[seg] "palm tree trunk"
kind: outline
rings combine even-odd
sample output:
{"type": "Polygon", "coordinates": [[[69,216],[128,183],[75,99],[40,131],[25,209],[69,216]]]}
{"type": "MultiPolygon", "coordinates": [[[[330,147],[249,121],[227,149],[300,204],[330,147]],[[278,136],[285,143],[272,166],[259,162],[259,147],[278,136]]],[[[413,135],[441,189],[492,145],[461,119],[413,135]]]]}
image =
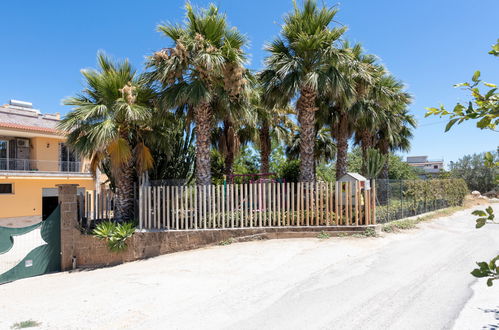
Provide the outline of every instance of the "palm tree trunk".
{"type": "Polygon", "coordinates": [[[345,111],[341,111],[339,115],[336,135],[337,137],[337,148],[336,171],[336,180],[340,179],[343,175],[347,173],[347,163],[348,141],[348,117],[345,111]]]}
{"type": "Polygon", "coordinates": [[[211,107],[209,103],[204,102],[194,107],[194,117],[196,125],[195,129],[196,137],[196,183],[199,185],[207,185],[211,184],[211,152],[210,148],[211,126],[211,107]]]}
{"type": "Polygon", "coordinates": [[[311,182],[315,181],[314,168],[315,124],[315,112],[317,109],[315,104],[317,93],[312,88],[306,87],[302,87],[300,96],[297,102],[298,118],[300,125],[300,135],[301,139],[300,146],[300,175],[299,180],[302,182],[311,182]]]}
{"type": "Polygon", "coordinates": [[[385,162],[382,170],[380,176],[380,178],[385,180],[389,179],[389,160],[388,156],[389,152],[389,146],[387,141],[383,140],[382,140],[380,144],[380,148],[379,148],[382,155],[386,157],[386,161],[385,162]]]}
{"type": "Polygon", "coordinates": [[[120,169],[118,169],[116,177],[116,188],[115,211],[115,219],[120,222],[130,222],[134,220],[134,174],[133,159],[130,159],[127,163],[123,164],[120,169]]]}
{"type": "Polygon", "coordinates": [[[361,174],[365,176],[366,176],[367,172],[367,164],[368,150],[371,146],[371,141],[370,132],[367,130],[363,130],[361,133],[361,141],[362,161],[361,174]]]}
{"type": "Polygon", "coordinates": [[[236,136],[235,136],[232,122],[229,120],[224,120],[223,124],[223,131],[226,147],[226,151],[224,159],[224,172],[227,176],[233,174],[233,166],[236,152],[235,148],[236,142],[235,140],[236,136]]]}
{"type": "Polygon", "coordinates": [[[260,147],[261,165],[260,169],[261,173],[270,173],[270,164],[269,166],[270,158],[271,148],[270,129],[268,123],[264,121],[260,130],[260,147]]]}

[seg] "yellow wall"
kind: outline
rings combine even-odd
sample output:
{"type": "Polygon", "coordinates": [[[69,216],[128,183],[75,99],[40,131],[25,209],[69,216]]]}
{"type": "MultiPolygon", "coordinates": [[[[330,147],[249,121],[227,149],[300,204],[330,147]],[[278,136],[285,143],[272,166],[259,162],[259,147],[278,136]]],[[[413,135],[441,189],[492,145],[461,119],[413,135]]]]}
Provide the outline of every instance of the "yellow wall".
{"type": "Polygon", "coordinates": [[[88,190],[94,190],[94,182],[91,177],[85,178],[56,178],[30,177],[18,178],[14,177],[6,178],[0,174],[0,183],[14,183],[14,194],[0,194],[0,218],[28,216],[42,216],[42,188],[55,188],[57,184],[76,184],[88,190]]]}
{"type": "Polygon", "coordinates": [[[37,161],[39,161],[32,165],[39,171],[59,171],[59,143],[65,141],[62,139],[51,138],[43,137],[36,137],[31,139],[31,145],[32,147],[31,152],[30,159],[37,161]]]}

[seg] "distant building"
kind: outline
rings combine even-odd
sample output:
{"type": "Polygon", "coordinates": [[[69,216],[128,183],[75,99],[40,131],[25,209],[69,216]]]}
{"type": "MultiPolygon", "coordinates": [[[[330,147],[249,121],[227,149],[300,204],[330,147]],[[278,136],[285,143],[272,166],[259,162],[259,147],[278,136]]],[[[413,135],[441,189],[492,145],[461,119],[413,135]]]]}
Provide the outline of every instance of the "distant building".
{"type": "Polygon", "coordinates": [[[428,156],[408,156],[407,159],[407,163],[411,166],[419,169],[426,174],[437,174],[444,170],[444,160],[442,159],[436,160],[432,160],[428,159],[428,156]]]}

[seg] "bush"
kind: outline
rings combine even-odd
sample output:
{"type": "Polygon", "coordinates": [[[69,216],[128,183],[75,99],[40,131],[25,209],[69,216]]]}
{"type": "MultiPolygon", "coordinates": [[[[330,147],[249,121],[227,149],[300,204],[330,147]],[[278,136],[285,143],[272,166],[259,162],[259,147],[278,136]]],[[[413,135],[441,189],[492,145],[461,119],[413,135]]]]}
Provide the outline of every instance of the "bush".
{"type": "Polygon", "coordinates": [[[378,220],[381,223],[404,218],[439,209],[454,206],[462,205],[466,195],[469,191],[463,179],[433,179],[431,180],[410,180],[396,181],[376,180],[378,194],[377,195],[378,206],[376,211],[378,220]]]}
{"type": "MultiPolygon", "coordinates": [[[[466,182],[470,190],[477,190],[484,193],[498,188],[495,177],[496,173],[496,169],[485,166],[484,160],[485,154],[481,154],[467,155],[455,162],[450,162],[450,173],[452,177],[464,179],[466,182]]],[[[492,156],[499,160],[499,156],[497,152],[493,152],[492,156]]]]}
{"type": "Polygon", "coordinates": [[[285,162],[279,170],[278,176],[281,178],[285,179],[286,182],[298,182],[300,173],[300,164],[299,160],[287,160],[289,161],[285,162]]]}
{"type": "Polygon", "coordinates": [[[114,252],[120,252],[126,250],[127,246],[126,241],[128,238],[132,236],[135,231],[135,226],[131,223],[117,223],[109,221],[105,221],[98,224],[93,231],[93,235],[98,238],[106,240],[109,249],[114,252]]]}

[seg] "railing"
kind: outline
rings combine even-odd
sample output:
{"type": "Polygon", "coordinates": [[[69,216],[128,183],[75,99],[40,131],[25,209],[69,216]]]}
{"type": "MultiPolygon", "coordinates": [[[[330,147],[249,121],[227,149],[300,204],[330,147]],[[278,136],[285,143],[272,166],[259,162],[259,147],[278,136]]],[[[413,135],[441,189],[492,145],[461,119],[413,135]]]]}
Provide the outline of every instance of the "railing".
{"type": "Polygon", "coordinates": [[[60,161],[39,160],[23,159],[0,158],[0,171],[13,171],[34,172],[38,171],[43,172],[79,172],[84,173],[89,172],[88,169],[83,168],[82,162],[60,161]]]}
{"type": "Polygon", "coordinates": [[[370,189],[365,189],[357,182],[277,183],[279,182],[198,186],[144,186],[139,188],[139,229],[174,230],[199,230],[233,228],[304,226],[349,226],[370,225],[376,223],[375,184],[373,180],[370,189]]]}

